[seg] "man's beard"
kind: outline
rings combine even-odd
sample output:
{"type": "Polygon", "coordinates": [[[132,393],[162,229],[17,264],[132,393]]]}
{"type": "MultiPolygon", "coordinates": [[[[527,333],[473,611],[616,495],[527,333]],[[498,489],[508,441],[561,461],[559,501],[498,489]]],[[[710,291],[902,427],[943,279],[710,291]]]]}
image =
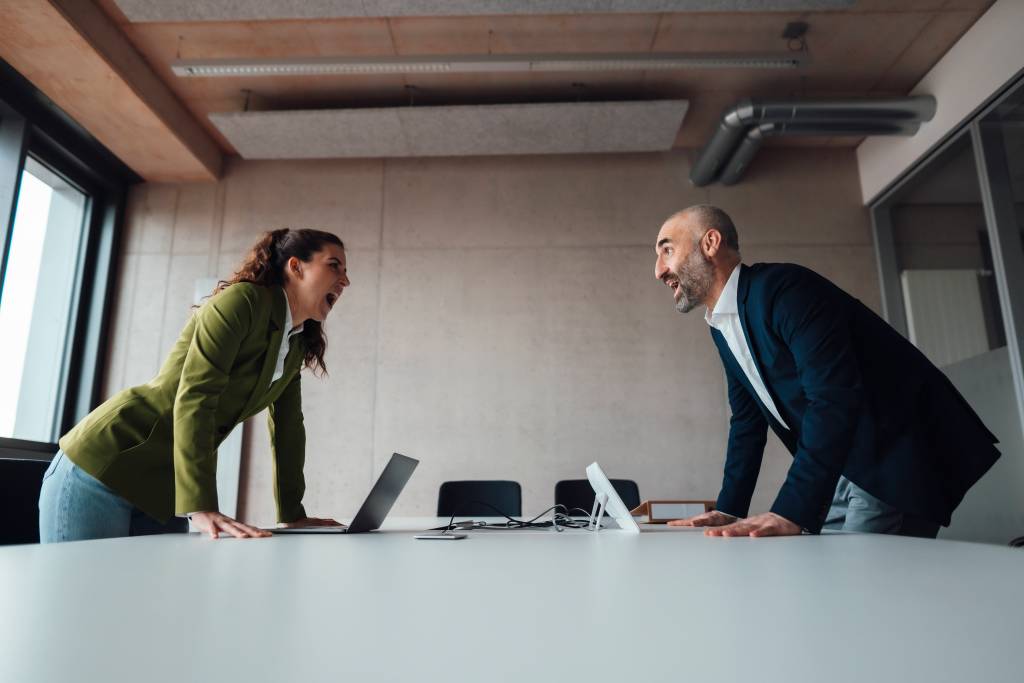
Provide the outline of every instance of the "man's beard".
{"type": "Polygon", "coordinates": [[[714,269],[711,261],[705,257],[698,245],[691,252],[679,270],[675,274],[679,282],[680,298],[676,304],[676,310],[682,313],[687,313],[704,301],[710,291],[714,275],[714,269]]]}

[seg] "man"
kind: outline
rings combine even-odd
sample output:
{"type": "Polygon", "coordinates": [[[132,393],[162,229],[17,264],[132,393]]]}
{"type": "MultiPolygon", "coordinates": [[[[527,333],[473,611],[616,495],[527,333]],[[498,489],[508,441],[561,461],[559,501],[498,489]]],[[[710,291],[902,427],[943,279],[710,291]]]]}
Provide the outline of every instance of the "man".
{"type": "Polygon", "coordinates": [[[731,416],[723,485],[714,511],[669,524],[708,527],[706,535],[767,536],[819,532],[822,527],[935,538],[967,491],[999,457],[993,436],[945,376],[914,347],[867,307],[814,272],[793,264],[741,264],[737,232],[727,213],[713,206],[695,205],[668,218],[657,235],[655,276],[673,290],[677,310],[685,313],[702,304],[726,373],[731,416]],[[770,512],[746,517],[760,467],[769,424],[795,458],[770,512]]]}

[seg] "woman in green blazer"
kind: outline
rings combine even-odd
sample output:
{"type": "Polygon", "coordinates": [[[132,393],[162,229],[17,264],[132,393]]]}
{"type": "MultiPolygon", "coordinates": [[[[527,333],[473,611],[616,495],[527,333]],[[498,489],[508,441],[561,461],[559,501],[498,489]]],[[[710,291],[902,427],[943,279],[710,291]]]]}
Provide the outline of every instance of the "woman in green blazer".
{"type": "Polygon", "coordinates": [[[217,447],[237,424],[267,408],[274,462],[274,487],[278,522],[291,526],[339,524],[331,519],[308,518],[303,507],[305,434],[301,406],[300,369],[324,372],[325,336],[321,325],[349,283],[343,242],[334,235],[321,231],[284,229],[265,233],[230,280],[220,282],[210,299],[195,311],[155,379],[115,394],[59,440],[59,450],[44,477],[40,498],[40,537],[43,543],[185,530],[185,516],[214,539],[224,532],[240,538],[271,535],[218,512],[216,481],[217,447]]]}

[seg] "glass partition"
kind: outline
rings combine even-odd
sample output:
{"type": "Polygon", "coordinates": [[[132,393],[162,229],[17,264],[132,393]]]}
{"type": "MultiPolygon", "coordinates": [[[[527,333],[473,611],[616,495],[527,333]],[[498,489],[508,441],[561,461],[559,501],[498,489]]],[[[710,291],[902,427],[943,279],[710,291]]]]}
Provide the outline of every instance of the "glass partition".
{"type": "Polygon", "coordinates": [[[885,313],[890,323],[919,348],[949,378],[998,439],[1002,457],[969,493],[954,515],[951,527],[942,530],[939,537],[1002,543],[1024,534],[1024,366],[1021,344],[1024,329],[1024,81],[966,125],[871,207],[885,313]]]}

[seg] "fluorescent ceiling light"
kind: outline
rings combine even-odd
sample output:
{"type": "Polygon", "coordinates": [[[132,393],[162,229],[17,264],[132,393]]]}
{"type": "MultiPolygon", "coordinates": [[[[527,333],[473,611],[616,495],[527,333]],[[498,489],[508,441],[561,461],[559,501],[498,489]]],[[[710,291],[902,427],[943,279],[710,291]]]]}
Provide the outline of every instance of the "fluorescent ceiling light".
{"type": "Polygon", "coordinates": [[[541,15],[564,14],[585,15],[619,13],[708,12],[794,12],[840,10],[854,5],[855,0],[113,0],[131,22],[253,21],[264,20],[328,19],[361,17],[541,15]]]}
{"type": "Polygon", "coordinates": [[[744,69],[789,69],[804,66],[808,61],[805,53],[789,52],[769,55],[663,53],[659,54],[600,54],[580,56],[553,55],[465,56],[355,59],[326,58],[264,60],[184,60],[172,62],[174,74],[183,77],[212,77],[385,74],[602,71],[647,71],[721,68],[744,69]]]}

